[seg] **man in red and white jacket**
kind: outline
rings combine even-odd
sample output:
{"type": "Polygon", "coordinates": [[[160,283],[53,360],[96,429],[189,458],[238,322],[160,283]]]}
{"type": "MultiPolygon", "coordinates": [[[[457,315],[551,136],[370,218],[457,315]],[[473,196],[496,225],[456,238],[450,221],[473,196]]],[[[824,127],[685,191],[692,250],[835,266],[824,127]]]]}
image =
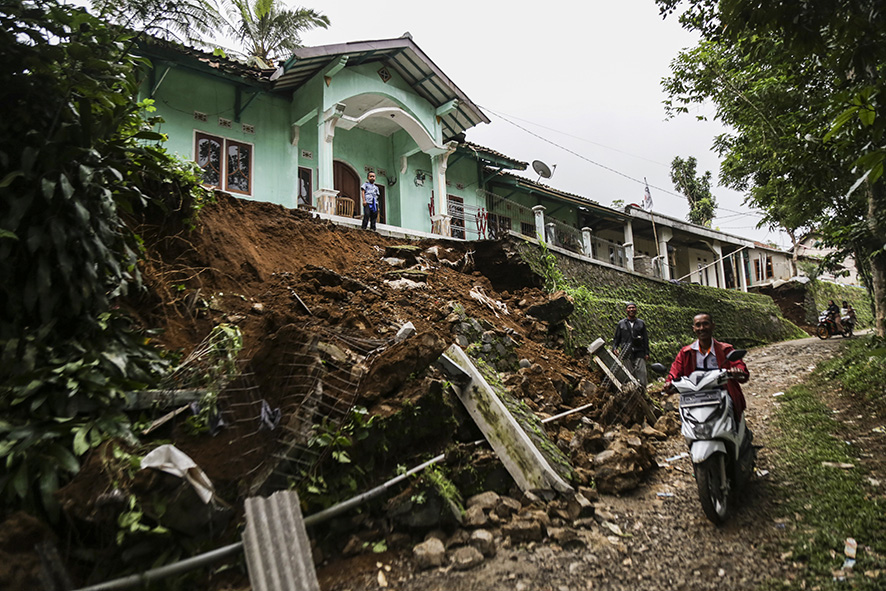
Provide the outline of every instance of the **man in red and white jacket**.
{"type": "Polygon", "coordinates": [[[717,341],[712,336],[715,325],[709,313],[700,313],[694,317],[692,328],[697,337],[696,341],[682,348],[678,353],[672,365],[666,378],[666,388],[669,388],[671,382],[680,377],[687,376],[697,369],[726,369],[732,379],[727,382],[726,388],[733,402],[735,424],[740,424],[742,414],[746,406],[745,399],[739,384],[748,381],[749,374],[746,364],[741,360],[729,362],[726,358],[727,354],[735,348],[730,344],[717,341]]]}

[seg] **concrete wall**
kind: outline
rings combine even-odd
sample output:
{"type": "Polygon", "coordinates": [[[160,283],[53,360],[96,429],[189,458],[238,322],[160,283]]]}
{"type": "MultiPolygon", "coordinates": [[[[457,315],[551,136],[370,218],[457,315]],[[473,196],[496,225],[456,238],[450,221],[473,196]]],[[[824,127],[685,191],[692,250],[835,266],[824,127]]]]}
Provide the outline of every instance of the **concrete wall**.
{"type": "Polygon", "coordinates": [[[715,338],[740,347],[753,346],[776,341],[807,336],[803,331],[783,317],[780,310],[769,296],[695,285],[665,282],[591,263],[562,253],[544,249],[534,243],[517,241],[514,248],[535,273],[549,280],[552,267],[560,274],[560,286],[575,299],[576,309],[568,320],[572,330],[571,342],[575,348],[584,347],[600,337],[611,343],[616,324],[624,315],[625,302],[632,301],[638,305],[639,316],[647,322],[652,350],[651,361],[669,364],[680,347],[696,340],[690,326],[694,315],[701,312],[712,313],[716,325],[715,338]]]}

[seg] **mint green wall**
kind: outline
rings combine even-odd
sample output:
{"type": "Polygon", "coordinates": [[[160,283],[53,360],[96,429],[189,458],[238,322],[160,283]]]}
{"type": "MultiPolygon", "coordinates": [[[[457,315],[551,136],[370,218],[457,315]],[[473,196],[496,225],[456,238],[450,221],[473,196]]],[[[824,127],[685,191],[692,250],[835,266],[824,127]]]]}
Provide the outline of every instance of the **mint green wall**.
{"type": "MultiPolygon", "coordinates": [[[[323,112],[334,104],[359,95],[371,93],[387,97],[413,116],[438,144],[442,142],[442,128],[436,120],[436,108],[418,95],[396,74],[385,84],[377,74],[378,64],[367,64],[345,69],[333,76],[328,86],[320,75],[304,84],[290,99],[263,93],[254,99],[230,129],[218,126],[218,117],[234,120],[235,87],[232,82],[198,73],[183,66],[171,69],[165,77],[155,97],[157,112],[165,121],[158,130],[169,135],[167,148],[185,158],[194,159],[194,130],[247,143],[253,146],[253,186],[248,198],[276,203],[293,208],[297,206],[298,166],[309,168],[312,173],[312,191],[319,190],[320,140],[319,122],[323,112]],[[300,127],[297,147],[291,144],[291,125],[306,115],[306,119],[300,127]],[[206,123],[194,119],[193,111],[207,113],[206,123]],[[254,126],[254,134],[243,132],[242,124],[254,126]]],[[[416,150],[416,142],[405,130],[399,130],[388,137],[357,129],[346,130],[339,127],[335,131],[332,159],[345,162],[363,179],[366,174],[365,168],[382,169],[388,174],[377,179],[385,187],[387,204],[387,223],[414,230],[431,231],[428,207],[433,189],[433,167],[429,156],[419,151],[408,157],[406,173],[401,172],[402,156],[416,150]],[[424,186],[416,188],[414,181],[416,170],[423,170],[427,176],[424,186]]],[[[466,204],[483,206],[486,202],[475,195],[478,184],[476,162],[465,157],[449,167],[447,193],[461,196],[466,204]]],[[[244,90],[241,99],[245,103],[252,95],[244,90]]],[[[144,99],[149,89],[147,80],[142,89],[144,99]]],[[[158,66],[157,74],[161,76],[166,67],[158,66]]]]}
{"type": "Polygon", "coordinates": [[[346,68],[331,78],[329,86],[324,88],[322,110],[326,110],[338,102],[342,102],[352,97],[367,94],[374,94],[386,96],[394,101],[419,121],[431,137],[439,143],[442,141],[440,125],[436,123],[436,110],[431,104],[417,95],[395,72],[391,71],[392,77],[387,83],[383,82],[377,73],[378,64],[366,64],[351,68],[346,68]]]}
{"type": "MultiPolygon", "coordinates": [[[[253,145],[253,176],[252,193],[244,198],[280,203],[290,208],[295,206],[297,172],[293,163],[295,155],[289,140],[289,103],[284,99],[265,94],[258,96],[242,114],[240,123],[234,121],[235,88],[229,83],[205,76],[181,67],[169,70],[155,96],[156,113],[165,120],[157,129],[168,135],[167,149],[187,159],[194,159],[194,130],[239,141],[253,145]],[[218,125],[219,116],[233,121],[231,128],[225,128],[218,125]],[[208,114],[206,123],[194,119],[194,110],[208,114]],[[244,133],[242,124],[253,125],[255,133],[244,133]]],[[[142,87],[143,98],[147,92],[147,80],[142,87]]],[[[250,95],[244,91],[241,101],[245,102],[250,95]]]]}

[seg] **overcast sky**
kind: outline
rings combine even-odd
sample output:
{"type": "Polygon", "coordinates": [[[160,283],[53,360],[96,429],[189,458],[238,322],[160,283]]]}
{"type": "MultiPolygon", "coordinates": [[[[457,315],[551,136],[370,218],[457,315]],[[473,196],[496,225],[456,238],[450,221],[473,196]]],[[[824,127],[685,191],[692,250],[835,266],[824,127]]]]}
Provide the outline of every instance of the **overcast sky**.
{"type": "MultiPolygon", "coordinates": [[[[716,186],[720,162],[711,148],[713,137],[723,130],[717,123],[697,121],[696,116],[712,116],[713,105],[666,122],[662,101],[666,98],[659,82],[670,73],[669,65],[680,49],[696,45],[696,37],[682,29],[673,17],[663,21],[653,0],[588,1],[544,0],[535,1],[455,0],[437,3],[396,0],[384,2],[336,0],[306,5],[328,15],[332,27],[304,33],[303,44],[308,46],[399,37],[408,31],[416,43],[493,122],[467,130],[467,139],[529,163],[537,159],[557,168],[545,184],[609,205],[616,199],[640,204],[644,192],[643,178],[647,178],[656,211],[684,220],[689,206],[670,181],[670,163],[675,156],[698,158],[699,172],[712,171],[719,208],[713,227],[729,233],[789,247],[785,234],[754,229],[760,217],[743,204],[742,194],[716,186]]],[[[530,168],[524,176],[538,180],[530,168]]]]}

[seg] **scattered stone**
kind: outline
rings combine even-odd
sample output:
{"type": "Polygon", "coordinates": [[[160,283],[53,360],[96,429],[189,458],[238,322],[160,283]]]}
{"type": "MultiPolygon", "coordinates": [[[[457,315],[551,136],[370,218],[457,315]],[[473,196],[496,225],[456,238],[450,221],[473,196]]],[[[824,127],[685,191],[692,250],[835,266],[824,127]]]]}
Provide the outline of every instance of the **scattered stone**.
{"type": "Polygon", "coordinates": [[[260,314],[264,312],[264,305],[261,303],[257,302],[252,305],[251,310],[256,313],[260,314]]]}
{"type": "Polygon", "coordinates": [[[547,302],[531,306],[526,310],[526,314],[548,323],[553,326],[564,322],[575,309],[574,301],[569,295],[562,291],[558,291],[550,295],[547,302]]]}
{"type": "Polygon", "coordinates": [[[484,529],[473,530],[470,536],[470,545],[474,547],[482,553],[486,557],[490,557],[496,555],[496,547],[492,533],[484,529]]]}
{"type": "Polygon", "coordinates": [[[499,499],[492,513],[503,519],[507,519],[519,511],[522,507],[521,502],[510,497],[502,496],[499,499]]]}
{"type": "Polygon", "coordinates": [[[457,549],[453,552],[451,562],[453,567],[457,570],[468,570],[474,568],[482,563],[484,559],[483,555],[479,550],[472,546],[465,546],[457,549]]]}
{"type": "Polygon", "coordinates": [[[458,529],[444,542],[447,549],[455,548],[467,545],[470,543],[471,533],[463,529],[458,529]]]}
{"type": "MultiPolygon", "coordinates": [[[[664,440],[668,438],[667,434],[654,428],[647,425],[642,429],[642,433],[645,437],[654,439],[659,440],[664,440]]],[[[660,422],[661,418],[657,421],[660,422]]]]}
{"type": "Polygon", "coordinates": [[[509,537],[512,541],[517,543],[522,542],[540,541],[544,539],[545,532],[541,523],[535,519],[528,519],[520,518],[502,527],[502,535],[509,537]]]}
{"type": "Polygon", "coordinates": [[[568,518],[573,521],[582,518],[592,517],[594,514],[594,505],[580,493],[577,493],[567,501],[567,506],[568,518]]]}
{"type": "Polygon", "coordinates": [[[525,358],[524,358],[519,361],[519,368],[528,368],[532,366],[532,362],[529,360],[525,358]]]}
{"type": "Polygon", "coordinates": [[[434,537],[427,540],[417,545],[413,549],[413,556],[419,569],[422,570],[442,566],[445,560],[446,552],[444,545],[438,538],[434,537]]]}
{"type": "Polygon", "coordinates": [[[493,491],[487,491],[468,498],[466,502],[466,507],[470,508],[478,505],[482,510],[491,510],[498,504],[501,498],[499,494],[493,491]]]}
{"type": "Polygon", "coordinates": [[[349,557],[354,556],[361,554],[364,550],[365,546],[363,540],[362,540],[356,536],[351,536],[342,551],[342,554],[349,557]]]}
{"type": "Polygon", "coordinates": [[[476,528],[485,526],[489,520],[482,506],[474,505],[466,510],[463,517],[463,523],[466,528],[476,528]]]}

